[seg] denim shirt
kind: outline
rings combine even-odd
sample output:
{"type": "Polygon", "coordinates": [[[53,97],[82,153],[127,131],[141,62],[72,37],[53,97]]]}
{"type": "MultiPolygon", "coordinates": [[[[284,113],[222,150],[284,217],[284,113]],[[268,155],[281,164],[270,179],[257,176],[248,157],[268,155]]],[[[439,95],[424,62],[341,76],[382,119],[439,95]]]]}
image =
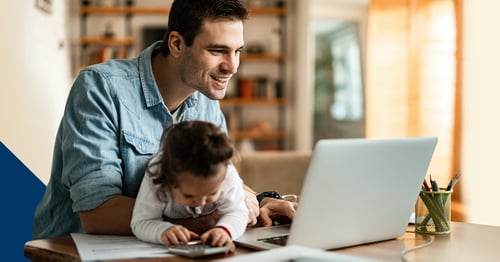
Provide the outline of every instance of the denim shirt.
{"type": "MultiPolygon", "coordinates": [[[[164,104],[152,72],[151,59],[153,55],[159,52],[160,41],[145,49],[136,59],[114,60],[91,66],[81,71],[74,83],[68,97],[63,117],[59,126],[54,147],[51,176],[44,195],[35,212],[33,232],[33,239],[57,237],[74,233],[83,232],[78,212],[94,209],[114,196],[123,195],[136,198],[145,170],[146,163],[159,149],[160,139],[164,129],[174,123],[172,116],[164,104]]],[[[202,120],[214,123],[227,132],[226,123],[218,102],[210,99],[196,91],[179,108],[181,121],[190,120],[202,120]]]]}

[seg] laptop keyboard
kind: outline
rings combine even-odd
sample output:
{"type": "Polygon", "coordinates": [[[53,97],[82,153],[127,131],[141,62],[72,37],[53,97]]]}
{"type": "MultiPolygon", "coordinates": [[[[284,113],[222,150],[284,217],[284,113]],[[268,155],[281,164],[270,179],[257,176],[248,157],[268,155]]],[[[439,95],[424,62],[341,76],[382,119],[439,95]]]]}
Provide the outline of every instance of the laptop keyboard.
{"type": "Polygon", "coordinates": [[[282,246],[285,246],[288,238],[288,235],[281,235],[283,236],[278,236],[266,238],[258,239],[258,241],[263,241],[261,242],[269,243],[282,246]]]}

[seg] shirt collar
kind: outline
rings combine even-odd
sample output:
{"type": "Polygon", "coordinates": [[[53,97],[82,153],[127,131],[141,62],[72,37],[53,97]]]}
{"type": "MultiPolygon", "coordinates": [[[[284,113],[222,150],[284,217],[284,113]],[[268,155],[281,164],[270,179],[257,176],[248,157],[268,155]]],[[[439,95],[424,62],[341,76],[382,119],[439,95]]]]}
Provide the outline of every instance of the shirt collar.
{"type": "Polygon", "coordinates": [[[161,41],[157,41],[142,51],[138,59],[139,75],[141,86],[143,90],[145,100],[147,107],[151,107],[163,102],[162,101],[162,98],[155,80],[152,69],[152,57],[160,51],[161,41]]]}

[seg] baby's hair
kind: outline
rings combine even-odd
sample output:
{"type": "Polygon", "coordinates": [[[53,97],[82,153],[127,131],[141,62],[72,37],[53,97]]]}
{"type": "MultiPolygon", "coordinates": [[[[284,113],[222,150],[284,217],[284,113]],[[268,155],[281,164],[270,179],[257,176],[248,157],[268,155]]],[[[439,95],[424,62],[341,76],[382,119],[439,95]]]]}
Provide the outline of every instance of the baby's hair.
{"type": "Polygon", "coordinates": [[[217,126],[211,123],[202,121],[184,121],[167,128],[162,135],[160,153],[156,161],[149,160],[147,167],[153,177],[153,184],[161,184],[164,190],[177,185],[179,173],[188,171],[197,176],[204,178],[208,178],[216,174],[221,163],[228,164],[233,156],[234,151],[231,141],[225,133],[217,126]],[[157,166],[156,170],[152,171],[152,166],[157,166]]]}

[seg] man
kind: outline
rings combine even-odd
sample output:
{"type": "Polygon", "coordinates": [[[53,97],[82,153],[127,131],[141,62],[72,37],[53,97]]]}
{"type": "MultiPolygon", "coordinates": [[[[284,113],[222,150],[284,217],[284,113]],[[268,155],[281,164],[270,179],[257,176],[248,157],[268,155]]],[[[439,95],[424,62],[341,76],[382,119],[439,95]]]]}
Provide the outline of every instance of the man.
{"type": "MultiPolygon", "coordinates": [[[[138,58],[127,60],[113,60],[84,69],[75,81],[68,98],[64,114],[56,138],[51,176],[44,195],[35,213],[33,233],[33,239],[63,236],[73,232],[83,232],[95,234],[131,234],[130,221],[136,195],[145,170],[146,161],[159,149],[159,140],[164,129],[176,122],[188,120],[202,120],[214,123],[227,132],[226,123],[217,100],[224,97],[229,79],[235,74],[239,65],[239,55],[243,47],[243,22],[249,14],[238,0],[176,0],[172,5],[168,22],[168,30],[162,42],[157,42],[143,51],[138,58]]],[[[247,206],[249,210],[249,225],[255,225],[259,214],[263,225],[271,225],[271,217],[284,216],[293,219],[295,208],[291,203],[269,197],[256,199],[255,192],[245,186],[247,206]]]]}

